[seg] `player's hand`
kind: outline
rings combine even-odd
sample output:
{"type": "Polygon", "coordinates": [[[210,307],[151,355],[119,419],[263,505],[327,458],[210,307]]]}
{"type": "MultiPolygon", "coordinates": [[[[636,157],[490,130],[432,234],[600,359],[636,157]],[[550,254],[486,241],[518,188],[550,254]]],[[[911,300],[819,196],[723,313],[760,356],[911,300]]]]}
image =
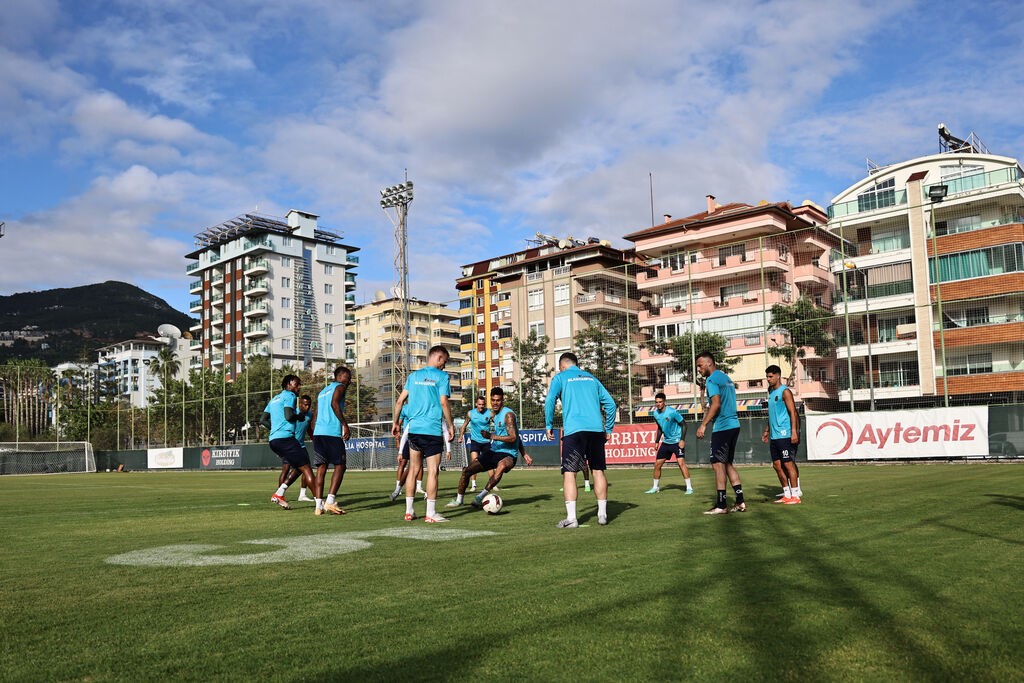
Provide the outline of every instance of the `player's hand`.
{"type": "Polygon", "coordinates": [[[606,442],[610,441],[612,436],[612,432],[606,432],[605,439],[606,437],[606,442]]]}
{"type": "Polygon", "coordinates": [[[351,435],[349,427],[346,423],[343,427],[342,437],[344,441],[348,441],[349,440],[351,435]]]}
{"type": "Polygon", "coordinates": [[[795,445],[799,443],[800,439],[799,440],[799,435],[798,433],[794,431],[790,438],[791,443],[795,445]]]}
{"type": "Polygon", "coordinates": [[[554,440],[554,438],[552,430],[546,430],[545,432],[545,436],[547,440],[554,440]]]}
{"type": "Polygon", "coordinates": [[[401,430],[397,424],[393,424],[391,431],[392,435],[395,439],[400,439],[401,435],[401,430]]]}
{"type": "Polygon", "coordinates": [[[448,440],[450,442],[454,442],[456,436],[453,425],[449,425],[449,429],[448,431],[449,435],[448,440]]]}
{"type": "Polygon", "coordinates": [[[532,457],[525,453],[523,454],[524,462],[525,462],[527,466],[531,466],[533,464],[533,460],[532,457]]]}
{"type": "Polygon", "coordinates": [[[706,426],[702,424],[698,428],[696,432],[696,435],[698,439],[703,439],[705,434],[706,428],[706,426]]]}
{"type": "Polygon", "coordinates": [[[489,440],[491,439],[491,432],[490,432],[486,430],[481,430],[481,435],[482,435],[484,439],[489,440]]]}
{"type": "Polygon", "coordinates": [[[769,436],[768,432],[763,432],[762,435],[762,439],[761,439],[763,443],[768,443],[769,441],[769,436]]]}

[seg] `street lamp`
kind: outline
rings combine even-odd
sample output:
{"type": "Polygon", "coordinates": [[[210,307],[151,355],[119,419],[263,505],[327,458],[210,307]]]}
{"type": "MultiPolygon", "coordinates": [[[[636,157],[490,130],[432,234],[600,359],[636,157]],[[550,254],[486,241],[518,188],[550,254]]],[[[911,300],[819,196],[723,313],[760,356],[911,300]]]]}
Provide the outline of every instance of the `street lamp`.
{"type": "MultiPolygon", "coordinates": [[[[410,351],[408,340],[410,330],[408,248],[407,222],[408,208],[413,199],[413,182],[407,180],[403,183],[386,187],[380,190],[381,196],[380,205],[394,225],[395,231],[395,246],[394,265],[395,277],[394,294],[401,304],[401,332],[397,337],[393,346],[394,362],[394,370],[391,384],[404,383],[411,366],[410,351]],[[393,213],[388,211],[393,208],[393,213]]],[[[394,404],[395,395],[391,396],[394,404]]]]}

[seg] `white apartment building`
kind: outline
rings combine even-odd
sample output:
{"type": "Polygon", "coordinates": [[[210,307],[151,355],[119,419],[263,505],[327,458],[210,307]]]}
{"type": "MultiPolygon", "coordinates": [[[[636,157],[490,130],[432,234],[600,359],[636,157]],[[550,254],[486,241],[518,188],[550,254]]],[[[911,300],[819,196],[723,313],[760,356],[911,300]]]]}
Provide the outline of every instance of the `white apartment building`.
{"type": "Polygon", "coordinates": [[[244,214],[196,234],[196,250],[185,256],[195,261],[185,269],[193,278],[188,287],[193,296],[189,310],[201,320],[190,329],[194,337],[192,345],[199,353],[192,365],[227,369],[230,376],[238,372],[245,359],[255,355],[270,357],[274,367],[309,367],[341,361],[352,363],[354,340],[345,338],[346,324],[355,320],[347,309],[354,304],[356,248],[342,243],[342,235],[319,228],[314,214],[291,209],[284,219],[255,214],[244,214]]]}
{"type": "MultiPolygon", "coordinates": [[[[146,407],[152,394],[163,387],[162,376],[156,369],[159,364],[156,359],[167,344],[163,339],[149,337],[127,340],[98,349],[97,376],[98,390],[109,399],[128,401],[132,407],[146,407]],[[114,396],[109,396],[108,391],[114,391],[114,396]]],[[[187,376],[191,353],[189,339],[177,339],[175,353],[180,366],[174,378],[179,379],[187,376]]]]}

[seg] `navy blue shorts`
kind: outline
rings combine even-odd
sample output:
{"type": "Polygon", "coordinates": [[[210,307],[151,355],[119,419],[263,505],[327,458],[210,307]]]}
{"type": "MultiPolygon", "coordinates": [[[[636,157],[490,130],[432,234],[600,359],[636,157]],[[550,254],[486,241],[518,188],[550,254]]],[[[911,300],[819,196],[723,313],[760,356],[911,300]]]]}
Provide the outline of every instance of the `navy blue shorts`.
{"type": "Polygon", "coordinates": [[[662,443],[659,447],[656,456],[656,460],[666,460],[670,459],[674,456],[680,461],[685,460],[685,454],[684,447],[680,449],[680,443],[662,443]]]}
{"type": "Polygon", "coordinates": [[[490,442],[481,442],[470,440],[468,451],[469,453],[475,452],[479,455],[484,453],[490,449],[490,442]]]}
{"type": "Polygon", "coordinates": [[[319,466],[324,465],[345,466],[347,461],[345,444],[343,439],[339,436],[318,435],[314,435],[313,439],[314,449],[314,465],[319,466]]]}
{"type": "Polygon", "coordinates": [[[771,461],[794,462],[798,444],[793,444],[789,438],[782,438],[778,439],[771,439],[769,443],[771,457],[771,461]]]}
{"type": "Polygon", "coordinates": [[[711,436],[710,455],[710,463],[732,464],[734,459],[736,445],[740,430],[738,427],[733,429],[713,432],[711,436]]]}
{"type": "Polygon", "coordinates": [[[408,436],[408,442],[412,449],[419,451],[424,458],[439,455],[444,452],[444,438],[441,436],[410,433],[408,436]]]}
{"type": "Polygon", "coordinates": [[[409,441],[410,440],[406,439],[405,445],[404,445],[400,454],[400,458],[404,461],[408,461],[410,458],[410,448],[409,441]]]}
{"type": "Polygon", "coordinates": [[[489,448],[486,452],[481,453],[478,457],[477,461],[485,471],[495,469],[500,462],[507,458],[512,458],[512,466],[507,469],[511,470],[516,465],[518,455],[505,452],[494,451],[489,448]]]}
{"type": "Polygon", "coordinates": [[[308,454],[305,449],[294,437],[286,437],[277,439],[270,440],[269,445],[272,451],[286,463],[292,467],[299,468],[310,465],[308,454]]]}
{"type": "Polygon", "coordinates": [[[583,431],[563,436],[561,451],[561,473],[583,471],[585,465],[589,465],[591,470],[606,471],[606,461],[605,452],[606,436],[605,432],[590,432],[583,431]]]}

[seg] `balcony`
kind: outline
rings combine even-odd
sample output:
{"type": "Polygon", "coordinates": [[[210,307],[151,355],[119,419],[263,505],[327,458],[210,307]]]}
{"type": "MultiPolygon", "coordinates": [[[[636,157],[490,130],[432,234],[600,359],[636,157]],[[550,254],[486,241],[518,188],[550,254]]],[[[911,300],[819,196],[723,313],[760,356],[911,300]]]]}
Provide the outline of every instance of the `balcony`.
{"type": "Polygon", "coordinates": [[[693,281],[708,281],[734,278],[738,276],[759,273],[762,269],[766,271],[787,271],[791,268],[792,258],[788,251],[782,250],[771,246],[767,246],[759,252],[752,250],[745,255],[733,255],[728,257],[723,261],[717,257],[709,259],[704,259],[689,265],[689,273],[693,281]]]}
{"type": "Polygon", "coordinates": [[[252,280],[245,286],[244,295],[248,297],[262,296],[269,291],[269,281],[264,278],[257,278],[252,280]]]}
{"type": "Polygon", "coordinates": [[[356,303],[355,298],[355,294],[353,293],[346,293],[344,297],[344,299],[347,303],[355,305],[354,304],[356,303]]]}
{"type": "Polygon", "coordinates": [[[830,221],[863,213],[872,213],[907,204],[907,194],[906,190],[893,191],[889,192],[881,192],[871,196],[831,205],[828,208],[827,212],[830,221]]]}
{"type": "Polygon", "coordinates": [[[640,302],[618,295],[601,292],[586,292],[575,296],[575,313],[598,312],[609,309],[621,314],[623,307],[636,311],[640,309],[640,302]]]}
{"type": "Polygon", "coordinates": [[[203,343],[201,339],[192,339],[189,343],[189,348],[193,350],[201,348],[203,343]]]}
{"type": "Polygon", "coordinates": [[[792,274],[795,283],[807,286],[822,287],[831,287],[834,282],[830,271],[817,264],[807,264],[793,269],[792,274]]]}
{"type": "Polygon", "coordinates": [[[244,312],[244,318],[255,318],[265,316],[269,313],[269,305],[264,302],[254,302],[245,307],[244,312]]]}
{"type": "Polygon", "coordinates": [[[189,327],[190,332],[197,332],[201,331],[203,326],[202,321],[198,321],[189,327]]]}
{"type": "Polygon", "coordinates": [[[246,353],[250,356],[256,355],[261,356],[266,356],[270,354],[270,345],[266,343],[261,343],[259,344],[249,344],[246,348],[246,353]]]}
{"type": "Polygon", "coordinates": [[[203,303],[201,298],[199,299],[195,299],[190,301],[189,308],[190,312],[196,312],[201,311],[203,307],[203,303]]]}
{"type": "Polygon", "coordinates": [[[1018,182],[1021,178],[1021,171],[1015,166],[947,180],[940,183],[923,187],[923,195],[927,199],[930,188],[939,184],[944,185],[948,188],[946,198],[951,198],[955,195],[998,185],[1014,182],[1018,182]]]}
{"type": "Polygon", "coordinates": [[[344,337],[345,341],[354,343],[356,340],[355,333],[353,332],[345,332],[344,337]]]}
{"type": "Polygon", "coordinates": [[[224,294],[219,294],[212,297],[210,301],[211,306],[223,306],[224,300],[224,294]]]}
{"type": "Polygon", "coordinates": [[[201,266],[200,262],[191,263],[186,265],[186,274],[191,273],[200,268],[201,266]]]}
{"type": "Polygon", "coordinates": [[[674,356],[669,353],[656,353],[646,347],[640,350],[639,361],[639,365],[663,365],[668,364],[674,361],[674,356]]]}
{"type": "Polygon", "coordinates": [[[269,327],[263,323],[254,323],[246,326],[244,333],[245,339],[253,339],[265,337],[269,334],[269,327]]]}
{"type": "Polygon", "coordinates": [[[224,283],[225,277],[223,272],[216,272],[212,274],[211,281],[211,287],[223,287],[224,283]]]}
{"type": "Polygon", "coordinates": [[[345,321],[354,323],[356,319],[355,314],[351,313],[346,313],[345,316],[345,321]]]}
{"type": "Polygon", "coordinates": [[[641,387],[641,400],[646,401],[653,401],[656,393],[662,392],[666,394],[667,403],[671,403],[683,399],[688,399],[692,400],[695,395],[699,396],[700,392],[699,388],[690,382],[684,381],[679,381],[675,383],[668,383],[660,388],[652,386],[647,386],[641,387]]]}
{"type": "Polygon", "coordinates": [[[201,292],[203,286],[203,282],[200,278],[200,280],[194,280],[189,283],[189,292],[194,293],[201,292]]]}
{"type": "Polygon", "coordinates": [[[358,266],[360,260],[358,256],[349,255],[346,259],[348,265],[353,266],[358,266]]]}
{"type": "Polygon", "coordinates": [[[210,336],[211,346],[223,346],[224,342],[224,335],[221,333],[216,333],[210,336]]]}
{"type": "Polygon", "coordinates": [[[345,287],[346,291],[353,290],[356,288],[356,279],[354,274],[347,273],[345,276],[345,287]]]}
{"type": "Polygon", "coordinates": [[[273,247],[272,243],[268,237],[263,237],[255,239],[246,239],[243,243],[243,250],[269,250],[273,247]]]}
{"type": "Polygon", "coordinates": [[[249,258],[245,264],[244,273],[247,276],[253,276],[267,273],[269,270],[269,261],[262,258],[249,258]]]}
{"type": "Polygon", "coordinates": [[[224,361],[224,353],[216,353],[211,356],[211,365],[223,365],[224,361]]]}
{"type": "Polygon", "coordinates": [[[798,401],[810,399],[835,399],[837,395],[835,382],[831,380],[818,381],[806,380],[802,380],[797,382],[794,393],[798,401]]]}
{"type": "Polygon", "coordinates": [[[689,315],[687,306],[683,305],[675,305],[671,306],[656,307],[649,310],[641,310],[638,315],[638,325],[653,324],[652,321],[661,324],[675,322],[682,320],[689,320],[689,315]]]}

